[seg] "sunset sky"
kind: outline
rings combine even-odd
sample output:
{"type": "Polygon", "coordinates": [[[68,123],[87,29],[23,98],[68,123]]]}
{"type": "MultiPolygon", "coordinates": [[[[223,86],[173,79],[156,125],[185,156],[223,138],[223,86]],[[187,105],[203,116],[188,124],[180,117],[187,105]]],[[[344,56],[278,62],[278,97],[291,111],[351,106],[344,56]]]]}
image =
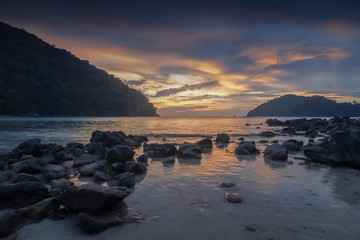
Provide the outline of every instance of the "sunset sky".
{"type": "Polygon", "coordinates": [[[287,0],[237,1],[149,1],[98,1],[92,0],[34,1],[0,0],[0,20],[13,26],[25,29],[49,43],[68,50],[80,58],[88,60],[92,64],[120,78],[129,85],[142,91],[159,109],[159,114],[163,116],[242,116],[257,105],[275,97],[290,93],[305,95],[323,95],[338,101],[360,100],[360,1],[291,1],[287,0]]]}

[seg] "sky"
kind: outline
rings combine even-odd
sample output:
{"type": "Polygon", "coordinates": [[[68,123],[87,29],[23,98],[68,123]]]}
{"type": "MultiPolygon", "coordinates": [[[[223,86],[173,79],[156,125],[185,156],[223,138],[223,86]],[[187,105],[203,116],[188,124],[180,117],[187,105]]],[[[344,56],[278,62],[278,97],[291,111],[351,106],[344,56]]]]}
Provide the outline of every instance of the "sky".
{"type": "Polygon", "coordinates": [[[59,1],[21,0],[0,0],[0,21],[22,28],[59,48],[67,49],[79,58],[88,60],[92,64],[119,78],[131,87],[141,90],[158,109],[158,113],[163,116],[243,116],[256,106],[269,100],[289,93],[307,96],[312,95],[323,95],[339,102],[360,101],[360,1],[348,0],[337,1],[327,0],[304,0],[300,1],[280,0],[217,1],[207,0],[159,1],[155,0],[141,1],[125,1],[65,0],[59,1]]]}

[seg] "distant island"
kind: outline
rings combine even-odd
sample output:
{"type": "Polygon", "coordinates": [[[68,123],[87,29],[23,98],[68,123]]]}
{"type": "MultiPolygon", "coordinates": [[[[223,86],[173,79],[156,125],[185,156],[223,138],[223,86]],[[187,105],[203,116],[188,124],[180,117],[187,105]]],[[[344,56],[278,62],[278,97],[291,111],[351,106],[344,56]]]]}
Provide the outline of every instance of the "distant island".
{"type": "Polygon", "coordinates": [[[262,116],[266,116],[303,117],[326,117],[343,116],[360,117],[360,104],[355,102],[351,103],[338,103],[335,101],[322,96],[313,96],[309,97],[293,95],[289,94],[271,100],[258,106],[247,114],[248,117],[262,116]]]}
{"type": "Polygon", "coordinates": [[[156,109],[143,93],[137,90],[130,88],[119,79],[92,65],[87,61],[79,59],[68,51],[54,47],[22,29],[15,28],[0,21],[0,115],[25,116],[31,115],[36,116],[157,116],[156,109]]]}

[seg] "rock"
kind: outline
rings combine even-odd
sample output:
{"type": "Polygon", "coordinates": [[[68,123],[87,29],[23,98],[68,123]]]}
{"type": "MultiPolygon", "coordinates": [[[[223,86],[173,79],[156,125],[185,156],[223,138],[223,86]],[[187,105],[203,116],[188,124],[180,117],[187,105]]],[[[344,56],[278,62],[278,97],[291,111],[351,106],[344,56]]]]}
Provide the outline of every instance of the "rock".
{"type": "Polygon", "coordinates": [[[73,167],[75,167],[75,168],[90,164],[91,163],[95,162],[95,159],[93,157],[89,156],[81,156],[83,157],[76,158],[73,163],[73,167]]]}
{"type": "Polygon", "coordinates": [[[274,143],[279,143],[279,140],[275,140],[271,141],[272,145],[274,143]]]}
{"type": "Polygon", "coordinates": [[[55,203],[53,198],[47,198],[31,206],[25,208],[21,208],[16,210],[11,210],[4,212],[0,213],[0,237],[5,237],[9,235],[18,229],[28,224],[35,223],[46,217],[53,217],[55,213],[58,209],[59,205],[55,203]]]}
{"type": "Polygon", "coordinates": [[[207,138],[203,139],[197,142],[196,144],[200,146],[201,150],[203,153],[208,151],[208,149],[212,149],[213,145],[212,144],[212,140],[210,138],[207,138]]]}
{"type": "Polygon", "coordinates": [[[131,172],[126,172],[124,173],[119,176],[118,185],[118,186],[122,186],[130,188],[134,186],[135,186],[135,173],[131,172]]]}
{"type": "Polygon", "coordinates": [[[93,234],[102,232],[106,229],[120,224],[123,223],[123,218],[126,213],[126,204],[122,202],[121,202],[123,206],[122,209],[116,210],[97,213],[79,213],[78,218],[78,226],[85,232],[89,234],[93,234]]]}
{"type": "Polygon", "coordinates": [[[24,154],[28,155],[32,155],[35,157],[40,157],[43,155],[42,148],[41,140],[36,138],[32,139],[30,139],[21,143],[18,147],[11,151],[19,156],[20,156],[24,154]]]}
{"type": "Polygon", "coordinates": [[[268,123],[268,126],[282,126],[283,124],[283,122],[277,119],[267,119],[266,122],[267,125],[268,123]]]}
{"type": "Polygon", "coordinates": [[[234,153],[238,155],[244,155],[255,154],[259,153],[259,151],[256,147],[254,142],[245,141],[238,144],[238,147],[235,148],[234,153]]]}
{"type": "Polygon", "coordinates": [[[241,196],[240,198],[240,194],[236,193],[226,193],[225,196],[225,198],[228,202],[233,203],[241,203],[242,201],[241,196]]]}
{"type": "Polygon", "coordinates": [[[59,190],[64,191],[68,189],[75,184],[71,181],[64,178],[60,178],[62,179],[55,179],[50,182],[52,183],[50,183],[53,189],[61,189],[59,190]]]}
{"type": "Polygon", "coordinates": [[[95,162],[94,162],[92,163],[91,163],[87,165],[85,165],[79,169],[79,173],[83,176],[91,176],[95,174],[95,172],[103,169],[103,166],[95,162]]]}
{"type": "Polygon", "coordinates": [[[6,163],[5,162],[0,160],[0,171],[2,171],[6,169],[6,163]]]}
{"type": "Polygon", "coordinates": [[[300,151],[303,145],[303,142],[302,141],[298,141],[294,139],[289,139],[291,140],[285,141],[282,145],[289,151],[300,151]]]}
{"type": "Polygon", "coordinates": [[[275,143],[268,147],[264,150],[264,156],[269,159],[274,160],[284,161],[287,160],[288,156],[288,152],[286,148],[286,147],[283,146],[279,144],[275,143]]]}
{"type": "Polygon", "coordinates": [[[229,188],[234,186],[237,184],[234,182],[222,182],[218,185],[222,188],[229,188]]]}
{"type": "Polygon", "coordinates": [[[114,163],[110,165],[112,170],[116,172],[122,172],[126,171],[125,168],[125,164],[121,163],[114,163]]]}
{"type": "Polygon", "coordinates": [[[293,135],[297,132],[292,128],[286,127],[288,128],[284,128],[280,131],[283,133],[290,134],[288,135],[293,135]]]}
{"type": "Polygon", "coordinates": [[[107,181],[111,178],[110,177],[109,175],[105,173],[100,171],[96,171],[94,174],[95,179],[99,180],[100,181],[107,181]]]}
{"type": "Polygon", "coordinates": [[[44,184],[39,182],[27,181],[28,182],[23,182],[8,184],[0,184],[0,208],[19,208],[29,206],[38,202],[46,198],[50,197],[48,190],[44,184]]]}
{"type": "Polygon", "coordinates": [[[95,184],[87,184],[77,187],[74,186],[65,191],[62,195],[57,198],[58,202],[63,205],[67,208],[72,210],[76,212],[97,212],[109,209],[116,203],[123,200],[125,198],[131,193],[127,188],[121,187],[106,187],[95,184]]]}
{"type": "Polygon", "coordinates": [[[166,144],[157,144],[159,143],[150,144],[144,143],[143,147],[145,153],[149,152],[149,157],[161,158],[168,157],[176,155],[177,151],[177,150],[174,144],[164,143],[166,144]]]}
{"type": "Polygon", "coordinates": [[[128,138],[129,138],[134,141],[140,146],[145,142],[149,141],[148,140],[148,137],[144,136],[136,135],[134,136],[130,134],[129,136],[128,134],[128,138]]]}
{"type": "Polygon", "coordinates": [[[42,183],[42,180],[38,177],[28,174],[24,173],[21,173],[17,175],[12,179],[13,184],[14,183],[30,181],[34,182],[38,182],[42,183]]]}
{"type": "Polygon", "coordinates": [[[249,231],[254,232],[256,231],[256,227],[252,226],[247,226],[246,225],[245,230],[249,231]]]}
{"type": "Polygon", "coordinates": [[[269,143],[269,141],[265,140],[260,140],[259,143],[266,144],[264,143],[269,143]]]}
{"type": "Polygon", "coordinates": [[[76,142],[69,142],[71,143],[67,143],[66,147],[69,148],[75,148],[82,149],[84,146],[84,144],[76,142]]]}
{"type": "Polygon", "coordinates": [[[141,155],[136,159],[138,161],[136,162],[141,162],[146,163],[148,159],[149,155],[149,153],[145,153],[141,155]]]}
{"type": "Polygon", "coordinates": [[[260,133],[259,136],[266,137],[275,137],[275,134],[273,132],[269,131],[264,131],[260,133]]]}
{"type": "Polygon", "coordinates": [[[221,134],[217,134],[215,142],[216,141],[218,143],[229,143],[230,138],[228,134],[224,133],[219,133],[221,134]]]}
{"type": "Polygon", "coordinates": [[[133,172],[137,174],[142,174],[147,172],[147,168],[145,164],[144,163],[136,162],[127,162],[126,165],[126,171],[131,172],[133,172]]]}
{"type": "Polygon", "coordinates": [[[64,178],[69,179],[69,174],[65,166],[49,164],[43,168],[42,174],[49,180],[64,178]]]}
{"type": "Polygon", "coordinates": [[[125,140],[125,144],[131,146],[135,148],[137,148],[141,146],[142,145],[137,142],[129,138],[128,138],[126,139],[125,140]]]}
{"type": "Polygon", "coordinates": [[[131,147],[127,145],[117,145],[115,146],[109,150],[106,156],[106,160],[108,164],[117,163],[117,162],[124,163],[125,163],[130,160],[133,159],[135,153],[132,147],[131,147]]]}
{"type": "Polygon", "coordinates": [[[12,165],[12,171],[16,173],[38,174],[41,173],[42,173],[44,167],[47,163],[47,161],[43,159],[31,158],[32,159],[27,159],[20,162],[18,162],[12,165]]]}
{"type": "Polygon", "coordinates": [[[101,131],[94,131],[92,134],[91,140],[89,141],[94,142],[99,142],[103,143],[103,146],[106,147],[112,147],[116,145],[124,144],[126,139],[126,134],[120,131],[116,131],[112,132],[108,131],[103,132],[101,131]]]}
{"type": "Polygon", "coordinates": [[[312,138],[314,138],[320,136],[316,130],[309,130],[311,131],[307,131],[305,134],[305,137],[312,138]]]}
{"type": "Polygon", "coordinates": [[[161,159],[162,163],[165,164],[171,164],[175,163],[175,157],[173,156],[171,157],[169,157],[161,159]]]}
{"type": "Polygon", "coordinates": [[[179,157],[184,158],[193,158],[200,159],[202,158],[201,153],[202,152],[199,145],[190,143],[182,143],[184,144],[180,144],[177,154],[179,157]]]}
{"type": "Polygon", "coordinates": [[[237,139],[240,141],[244,141],[245,140],[244,137],[241,137],[237,139]]]}
{"type": "Polygon", "coordinates": [[[104,154],[104,147],[102,142],[92,142],[84,146],[84,148],[89,154],[93,154],[103,156],[104,154]]]}

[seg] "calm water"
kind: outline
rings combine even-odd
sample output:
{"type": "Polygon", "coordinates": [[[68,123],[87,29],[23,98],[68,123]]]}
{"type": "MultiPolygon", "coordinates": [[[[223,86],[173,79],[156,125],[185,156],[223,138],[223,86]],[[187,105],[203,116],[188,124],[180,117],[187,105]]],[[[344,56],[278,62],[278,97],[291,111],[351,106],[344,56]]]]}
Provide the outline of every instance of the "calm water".
{"type": "MultiPolygon", "coordinates": [[[[231,136],[232,143],[224,147],[215,147],[211,153],[203,155],[202,160],[176,159],[175,164],[165,165],[155,159],[149,160],[148,174],[138,176],[137,183],[131,195],[125,200],[129,208],[129,216],[136,216],[137,222],[115,227],[97,235],[84,235],[76,227],[76,218],[59,221],[45,220],[38,224],[29,225],[18,231],[18,239],[178,239],[300,239],[349,239],[360,240],[360,171],[344,168],[331,168],[321,165],[304,165],[304,161],[296,158],[304,156],[299,152],[290,152],[288,164],[264,160],[263,155],[236,157],[233,152],[240,136],[244,136],[246,140],[255,141],[258,148],[263,151],[267,145],[258,143],[262,139],[255,134],[270,128],[264,124],[266,118],[20,118],[1,118],[0,123],[0,149],[13,147],[26,138],[40,138],[47,142],[66,143],[71,141],[88,142],[92,132],[96,130],[120,130],[128,134],[142,134],[150,136],[150,142],[161,142],[165,136],[167,142],[196,142],[204,136],[213,136],[224,131],[231,136]],[[237,192],[243,197],[243,203],[234,205],[223,200],[225,192],[237,192]],[[217,185],[223,181],[236,181],[236,186],[229,189],[222,189],[217,185]],[[247,226],[255,227],[255,232],[246,230],[247,226]]],[[[277,139],[281,142],[290,138],[279,134],[275,137],[267,140],[277,139]]],[[[296,135],[296,138],[307,143],[308,139],[296,135]]],[[[136,150],[137,156],[143,152],[141,148],[136,150]]],[[[86,180],[75,180],[79,184],[86,180]]]]}

